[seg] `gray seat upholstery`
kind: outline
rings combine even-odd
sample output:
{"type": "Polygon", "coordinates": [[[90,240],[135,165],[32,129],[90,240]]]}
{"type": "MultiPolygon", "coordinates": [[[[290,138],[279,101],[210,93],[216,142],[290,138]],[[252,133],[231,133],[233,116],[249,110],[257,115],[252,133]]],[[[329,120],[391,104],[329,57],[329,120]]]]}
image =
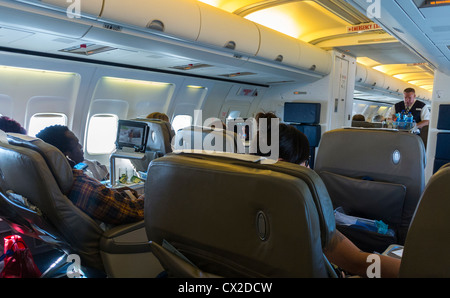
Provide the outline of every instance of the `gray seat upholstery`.
{"type": "Polygon", "coordinates": [[[190,126],[178,130],[175,136],[174,146],[173,150],[182,150],[186,149],[197,150],[204,150],[235,153],[244,153],[245,151],[244,146],[242,142],[238,143],[237,136],[234,132],[224,129],[196,126],[190,126]]]}
{"type": "Polygon", "coordinates": [[[159,119],[136,118],[131,120],[135,121],[146,122],[149,128],[149,134],[147,143],[145,156],[143,160],[129,159],[137,171],[146,172],[149,164],[153,159],[163,156],[168,153],[172,152],[171,141],[175,134],[172,128],[170,123],[159,119]]]}
{"type": "Polygon", "coordinates": [[[418,206],[413,218],[404,247],[400,270],[400,277],[411,277],[416,278],[425,277],[450,278],[450,259],[448,256],[448,245],[450,242],[450,235],[448,229],[450,206],[450,163],[443,166],[431,177],[421,198],[418,206]]]}
{"type": "MultiPolygon", "coordinates": [[[[76,254],[80,256],[82,266],[86,268],[93,268],[101,271],[112,277],[127,277],[128,272],[115,269],[123,265],[115,263],[110,254],[126,256],[126,261],[130,263],[134,261],[139,264],[154,263],[154,261],[145,259],[150,256],[154,259],[145,234],[143,221],[137,223],[120,226],[108,231],[102,229],[100,223],[92,219],[73,204],[67,197],[71,189],[73,182],[72,170],[66,158],[57,148],[38,139],[16,134],[9,134],[7,143],[0,143],[0,166],[2,195],[0,199],[0,205],[8,207],[0,215],[18,232],[37,238],[54,246],[66,254],[76,254]],[[40,211],[36,212],[14,202],[11,198],[11,193],[22,196],[40,211]],[[129,241],[118,241],[124,233],[130,233],[129,241]],[[136,252],[137,261],[131,258],[136,252]]],[[[155,269],[159,274],[161,267],[156,261],[155,269]]],[[[148,268],[148,277],[156,275],[148,268]]],[[[138,271],[134,272],[138,278],[143,273],[138,271]]]]}
{"type": "MultiPolygon", "coordinates": [[[[361,235],[368,240],[373,239],[384,247],[365,247],[363,242],[359,242],[360,249],[381,252],[391,243],[404,244],[408,228],[419,199],[424,189],[424,182],[425,152],[422,140],[416,135],[405,132],[386,130],[347,128],[327,132],[323,135],[317,154],[315,170],[324,181],[335,209],[341,206],[347,214],[374,220],[381,220],[396,231],[396,239],[389,239],[379,234],[361,235]]],[[[343,231],[353,242],[357,241],[343,231]]]]}
{"type": "Polygon", "coordinates": [[[372,122],[362,121],[352,120],[351,126],[354,127],[371,128],[380,128],[382,127],[382,123],[380,122],[372,122]]]}
{"type": "Polygon", "coordinates": [[[294,164],[279,162],[275,164],[266,164],[258,162],[259,157],[249,155],[222,153],[224,155],[183,153],[173,153],[151,162],[145,187],[146,192],[145,205],[145,224],[148,238],[154,245],[155,253],[160,259],[161,263],[171,276],[186,277],[220,276],[225,277],[330,277],[329,264],[321,251],[323,246],[327,245],[335,231],[335,225],[331,202],[322,181],[314,171],[294,164]],[[164,240],[169,243],[194,264],[190,264],[163,247],[164,240]]]}
{"type": "Polygon", "coordinates": [[[67,197],[73,182],[72,170],[67,160],[61,152],[53,146],[46,144],[41,139],[36,139],[30,142],[17,138],[12,138],[9,144],[0,144],[0,154],[2,162],[0,166],[7,189],[28,199],[45,214],[53,228],[59,232],[60,242],[64,244],[64,250],[71,248],[78,253],[85,263],[97,269],[101,269],[103,265],[100,256],[98,248],[98,242],[103,231],[91,218],[75,207],[67,197]],[[42,148],[46,153],[46,159],[37,151],[31,147],[42,148]],[[76,226],[76,231],[72,228],[76,226]],[[55,177],[54,172],[58,173],[55,177]]]}

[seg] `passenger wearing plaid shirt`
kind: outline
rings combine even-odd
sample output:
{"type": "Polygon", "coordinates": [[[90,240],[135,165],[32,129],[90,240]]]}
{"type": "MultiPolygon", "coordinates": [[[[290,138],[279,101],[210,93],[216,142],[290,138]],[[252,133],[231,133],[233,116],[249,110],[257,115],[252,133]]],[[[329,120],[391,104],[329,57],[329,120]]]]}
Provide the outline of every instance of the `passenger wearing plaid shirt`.
{"type": "Polygon", "coordinates": [[[143,219],[144,213],[144,195],[140,196],[133,190],[129,188],[112,189],[105,186],[97,180],[86,175],[80,170],[73,170],[74,178],[74,182],[68,198],[79,208],[91,217],[108,224],[121,224],[135,222],[143,219]],[[134,198],[129,196],[125,191],[127,189],[132,192],[134,198]]]}
{"type": "MultiPolygon", "coordinates": [[[[77,170],[73,169],[74,182],[68,197],[77,207],[93,218],[107,224],[119,224],[130,223],[142,220],[144,213],[144,196],[138,196],[137,192],[127,187],[123,188],[113,189],[107,187],[97,180],[88,176],[81,170],[77,170]]],[[[56,125],[45,128],[35,136],[58,148],[67,158],[72,167],[84,160],[84,153],[77,137],[65,126],[56,125]]]]}

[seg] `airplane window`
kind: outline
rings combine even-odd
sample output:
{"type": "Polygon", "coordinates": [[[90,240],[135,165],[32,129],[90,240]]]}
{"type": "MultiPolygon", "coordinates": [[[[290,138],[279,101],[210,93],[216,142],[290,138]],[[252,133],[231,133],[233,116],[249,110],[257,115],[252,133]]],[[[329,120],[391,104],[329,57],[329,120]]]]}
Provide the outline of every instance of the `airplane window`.
{"type": "Polygon", "coordinates": [[[229,115],[228,115],[227,119],[235,119],[239,117],[241,112],[239,111],[230,111],[229,115]]]}
{"type": "Polygon", "coordinates": [[[105,114],[96,114],[91,117],[88,128],[87,133],[86,148],[87,152],[91,155],[98,154],[109,154],[114,151],[117,131],[118,119],[117,115],[105,114]]]}
{"type": "Polygon", "coordinates": [[[53,113],[51,114],[35,114],[31,117],[28,132],[29,135],[34,137],[37,134],[43,129],[49,126],[56,125],[67,125],[67,117],[65,114],[53,113]]]}
{"type": "Polygon", "coordinates": [[[192,116],[188,115],[179,115],[175,116],[172,122],[172,126],[175,132],[176,132],[180,129],[192,125],[192,116]]]}

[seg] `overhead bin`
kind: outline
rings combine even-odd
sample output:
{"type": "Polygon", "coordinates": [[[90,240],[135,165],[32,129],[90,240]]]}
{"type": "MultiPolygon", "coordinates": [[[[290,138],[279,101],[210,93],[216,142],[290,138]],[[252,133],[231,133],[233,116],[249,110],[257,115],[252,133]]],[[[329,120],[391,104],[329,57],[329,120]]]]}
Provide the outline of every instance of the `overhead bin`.
{"type": "Polygon", "coordinates": [[[385,81],[385,74],[382,73],[374,69],[370,68],[368,68],[367,71],[367,75],[366,79],[363,83],[368,86],[370,86],[378,88],[383,88],[385,81]]]}
{"type": "Polygon", "coordinates": [[[367,93],[367,90],[373,90],[375,91],[393,95],[397,97],[399,96],[403,96],[403,90],[409,87],[415,88],[416,94],[416,98],[421,99],[427,100],[431,100],[431,93],[429,91],[396,78],[374,69],[358,63],[356,68],[355,83],[355,88],[362,87],[367,93]]]}
{"type": "Polygon", "coordinates": [[[364,65],[357,63],[356,70],[355,81],[358,85],[359,82],[361,84],[366,81],[367,75],[367,69],[364,65]]]}
{"type": "Polygon", "coordinates": [[[403,81],[394,77],[389,76],[385,76],[384,84],[383,85],[383,89],[393,92],[403,93],[403,90],[408,87],[406,82],[403,81]]]}
{"type": "Polygon", "coordinates": [[[324,75],[329,74],[331,70],[332,58],[328,52],[308,43],[281,33],[272,29],[266,27],[259,24],[256,24],[259,30],[260,36],[260,46],[256,56],[260,57],[305,70],[324,75]]]}
{"type": "MultiPolygon", "coordinates": [[[[30,34],[42,33],[51,39],[54,35],[74,39],[74,44],[67,48],[51,48],[55,53],[68,55],[79,54],[78,48],[85,49],[90,46],[103,50],[85,57],[101,60],[116,59],[121,62],[115,55],[100,55],[104,49],[119,51],[144,52],[154,56],[174,57],[178,60],[182,60],[185,64],[172,63],[154,67],[160,69],[179,70],[179,66],[189,65],[181,71],[190,71],[194,61],[204,68],[197,68],[197,72],[201,75],[253,82],[262,81],[267,84],[301,81],[305,83],[317,80],[329,73],[332,64],[331,55],[321,49],[236,15],[195,0],[135,0],[131,2],[122,0],[34,0],[6,1],[0,0],[0,26],[4,23],[10,28],[25,31],[30,34]],[[68,17],[67,11],[77,12],[76,3],[80,4],[81,19],[68,17]],[[232,67],[217,74],[212,70],[232,67]],[[81,42],[75,45],[77,38],[81,42]]],[[[133,60],[132,64],[142,66],[133,60]]]]}
{"type": "MultiPolygon", "coordinates": [[[[80,5],[79,7],[81,15],[86,14],[91,15],[96,17],[100,15],[103,5],[103,0],[90,0],[88,1],[79,1],[80,5]]],[[[41,0],[33,2],[40,2],[56,6],[61,7],[68,13],[76,13],[76,2],[72,1],[62,0],[41,0]]]]}
{"type": "MultiPolygon", "coordinates": [[[[95,20],[87,21],[83,16],[83,12],[80,10],[81,18],[69,18],[65,8],[60,8],[50,9],[51,4],[46,3],[36,0],[34,1],[20,2],[16,1],[0,2],[0,26],[3,25],[11,30],[17,29],[32,33],[40,32],[58,36],[63,36],[69,38],[80,38],[91,28],[91,24],[95,20]]],[[[89,4],[85,6],[86,11],[93,12],[94,6],[89,4]]],[[[101,2],[103,0],[96,0],[101,2]]],[[[93,2],[97,1],[89,0],[93,2]]]]}
{"type": "Polygon", "coordinates": [[[133,1],[115,0],[104,0],[104,6],[101,18],[103,20],[117,22],[121,24],[131,25],[148,29],[151,32],[160,31],[177,37],[195,41],[198,37],[200,29],[200,11],[196,1],[184,0],[185,1],[175,0],[137,0],[133,1]]]}
{"type": "Polygon", "coordinates": [[[207,44],[211,44],[215,46],[226,48],[251,55],[256,55],[259,47],[259,32],[255,23],[251,21],[236,15],[198,1],[201,17],[201,24],[200,33],[197,40],[200,42],[207,44]]]}
{"type": "Polygon", "coordinates": [[[282,34],[279,32],[259,24],[256,24],[259,30],[260,36],[260,44],[259,49],[256,55],[258,57],[264,58],[284,64],[291,66],[298,67],[300,64],[300,45],[298,39],[282,34]]]}
{"type": "Polygon", "coordinates": [[[332,57],[330,53],[318,47],[303,41],[298,40],[300,48],[300,58],[298,66],[302,68],[310,70],[316,73],[325,74],[329,74],[331,71],[332,61],[332,57]]]}

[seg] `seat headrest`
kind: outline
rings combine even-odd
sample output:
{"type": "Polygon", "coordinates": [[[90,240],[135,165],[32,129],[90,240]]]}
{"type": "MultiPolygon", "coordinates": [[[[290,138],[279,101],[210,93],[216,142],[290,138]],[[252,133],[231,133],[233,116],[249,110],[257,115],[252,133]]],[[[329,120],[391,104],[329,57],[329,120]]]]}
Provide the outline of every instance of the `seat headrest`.
{"type": "Polygon", "coordinates": [[[21,134],[12,133],[8,134],[8,143],[15,146],[28,148],[33,150],[41,154],[47,164],[60,188],[63,194],[68,194],[72,186],[73,182],[73,176],[72,169],[67,159],[60,150],[53,146],[45,142],[40,139],[21,134]]]}
{"type": "Polygon", "coordinates": [[[380,122],[370,122],[364,121],[352,120],[351,126],[354,127],[371,128],[380,128],[382,127],[382,123],[380,122]]]}
{"type": "Polygon", "coordinates": [[[164,154],[171,152],[171,138],[173,137],[174,133],[169,122],[157,119],[134,119],[134,121],[141,121],[146,122],[149,128],[149,135],[147,143],[147,150],[152,151],[158,151],[164,154]]]}
{"type": "Polygon", "coordinates": [[[410,133],[390,130],[372,129],[345,128],[329,131],[323,134],[317,155],[315,166],[315,170],[331,170],[340,174],[350,176],[359,174],[357,172],[370,172],[374,175],[374,179],[381,181],[385,180],[386,175],[392,175],[411,176],[412,173],[416,175],[423,175],[423,171],[426,159],[425,148],[420,137],[410,133]]]}
{"type": "Polygon", "coordinates": [[[140,160],[136,160],[134,159],[130,160],[133,165],[137,171],[147,171],[148,166],[151,161],[155,158],[160,157],[168,153],[172,152],[172,147],[171,143],[174,133],[170,123],[159,119],[137,118],[138,119],[132,119],[132,121],[146,122],[149,129],[149,133],[146,147],[146,151],[144,159],[140,160]]]}
{"type": "Polygon", "coordinates": [[[235,133],[226,129],[197,126],[190,126],[178,130],[175,136],[174,146],[174,150],[186,149],[199,150],[236,153],[244,153],[245,151],[242,144],[237,142],[237,137],[235,133]]]}

